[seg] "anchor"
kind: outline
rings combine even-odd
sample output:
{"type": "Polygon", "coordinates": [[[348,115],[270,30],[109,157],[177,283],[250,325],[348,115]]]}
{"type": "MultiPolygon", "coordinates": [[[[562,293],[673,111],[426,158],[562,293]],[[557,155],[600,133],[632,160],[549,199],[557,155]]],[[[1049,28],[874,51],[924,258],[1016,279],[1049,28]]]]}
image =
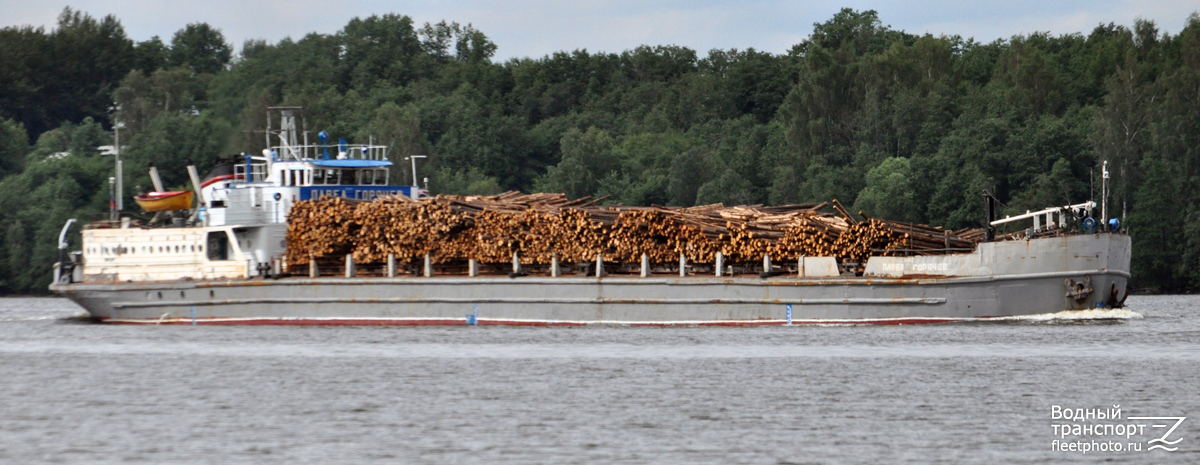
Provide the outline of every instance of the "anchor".
{"type": "Polygon", "coordinates": [[[1064,284],[1067,289],[1066,297],[1072,298],[1077,302],[1084,302],[1093,291],[1093,290],[1090,284],[1090,276],[1085,276],[1082,281],[1076,282],[1069,278],[1064,278],[1064,284]]]}

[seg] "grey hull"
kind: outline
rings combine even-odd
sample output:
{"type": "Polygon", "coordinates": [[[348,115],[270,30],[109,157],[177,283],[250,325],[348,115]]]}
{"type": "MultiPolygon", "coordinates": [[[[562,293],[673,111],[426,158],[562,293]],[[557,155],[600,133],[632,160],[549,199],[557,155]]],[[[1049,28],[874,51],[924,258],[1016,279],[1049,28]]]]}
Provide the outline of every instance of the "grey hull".
{"type": "Polygon", "coordinates": [[[756,277],[585,277],[461,277],[347,278],[58,284],[51,288],[78,303],[101,321],[120,323],[249,324],[468,324],[555,325],[602,324],[647,325],[731,325],[784,324],[790,321],[794,323],[917,323],[1038,314],[1117,306],[1125,299],[1129,265],[1129,237],[1124,235],[1100,234],[981,244],[974,253],[940,257],[878,258],[893,271],[906,267],[948,274],[838,278],[756,277]],[[1069,295],[1070,286],[1086,284],[1090,291],[1076,299],[1069,295]]]}

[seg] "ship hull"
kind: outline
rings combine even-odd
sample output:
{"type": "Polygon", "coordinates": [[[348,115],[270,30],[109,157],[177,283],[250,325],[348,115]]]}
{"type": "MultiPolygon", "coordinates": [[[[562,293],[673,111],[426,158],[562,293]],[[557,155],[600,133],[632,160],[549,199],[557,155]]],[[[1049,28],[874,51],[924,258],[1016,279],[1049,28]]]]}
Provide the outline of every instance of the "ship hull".
{"type": "Polygon", "coordinates": [[[588,325],[600,324],[669,326],[676,325],[876,324],[933,323],[1039,314],[1120,306],[1126,295],[1129,255],[1129,236],[1105,234],[985,244],[976,252],[980,274],[969,276],[922,276],[828,278],[760,277],[497,277],[303,278],[153,282],[58,284],[53,289],[83,306],[98,320],[111,323],[186,324],[361,325],[588,325]],[[1087,293],[1069,292],[1080,283],[1086,283],[1087,293]]]}

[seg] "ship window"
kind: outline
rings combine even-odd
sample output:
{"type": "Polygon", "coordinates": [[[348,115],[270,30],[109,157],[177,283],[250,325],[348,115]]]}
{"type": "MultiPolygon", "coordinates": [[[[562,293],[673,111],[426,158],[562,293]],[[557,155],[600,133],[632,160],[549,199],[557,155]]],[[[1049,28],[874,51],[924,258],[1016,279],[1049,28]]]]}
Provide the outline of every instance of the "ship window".
{"type": "Polygon", "coordinates": [[[229,237],[226,231],[214,231],[208,233],[207,238],[208,251],[207,258],[210,260],[229,260],[229,237]]]}
{"type": "Polygon", "coordinates": [[[324,179],[325,177],[324,170],[320,169],[314,169],[312,173],[312,177],[311,182],[314,185],[319,185],[324,184],[324,179]]]}
{"type": "Polygon", "coordinates": [[[386,170],[376,170],[374,184],[379,185],[387,185],[387,180],[388,174],[386,170]]]}
{"type": "Polygon", "coordinates": [[[361,183],[363,185],[369,185],[373,184],[373,178],[374,170],[364,170],[360,171],[359,170],[361,183]]]}

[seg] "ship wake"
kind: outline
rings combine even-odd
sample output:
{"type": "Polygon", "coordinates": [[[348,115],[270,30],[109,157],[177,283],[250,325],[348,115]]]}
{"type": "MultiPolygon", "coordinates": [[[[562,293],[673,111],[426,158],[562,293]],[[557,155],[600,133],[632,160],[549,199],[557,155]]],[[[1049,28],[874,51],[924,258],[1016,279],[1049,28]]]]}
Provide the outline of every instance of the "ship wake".
{"type": "Polygon", "coordinates": [[[1143,314],[1125,309],[1090,309],[1086,310],[1070,310],[1053,313],[999,317],[992,319],[994,321],[1009,321],[1039,323],[1081,323],[1097,321],[1123,321],[1143,318],[1143,314]]]}

